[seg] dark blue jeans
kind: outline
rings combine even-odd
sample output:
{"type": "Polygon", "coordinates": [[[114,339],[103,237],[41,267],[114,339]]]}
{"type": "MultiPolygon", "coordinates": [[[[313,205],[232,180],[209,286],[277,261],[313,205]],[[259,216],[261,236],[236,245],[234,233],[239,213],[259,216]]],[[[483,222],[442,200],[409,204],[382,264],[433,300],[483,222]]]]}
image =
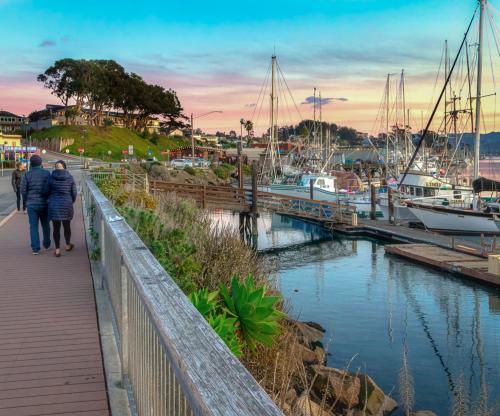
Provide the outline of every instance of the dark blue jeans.
{"type": "Polygon", "coordinates": [[[43,237],[43,246],[47,249],[51,246],[50,233],[50,227],[48,217],[48,209],[47,205],[29,205],[27,209],[29,220],[30,229],[31,247],[33,252],[40,252],[39,222],[41,224],[43,237]]]}

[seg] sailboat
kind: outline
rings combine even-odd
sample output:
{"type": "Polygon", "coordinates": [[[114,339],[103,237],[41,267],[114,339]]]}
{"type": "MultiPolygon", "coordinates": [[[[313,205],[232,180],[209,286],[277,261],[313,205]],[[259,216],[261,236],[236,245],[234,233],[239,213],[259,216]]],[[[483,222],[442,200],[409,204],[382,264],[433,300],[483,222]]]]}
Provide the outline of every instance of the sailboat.
{"type": "MultiPolygon", "coordinates": [[[[305,143],[297,146],[295,154],[291,151],[287,158],[279,153],[277,117],[278,113],[278,97],[283,96],[284,92],[280,94],[277,90],[278,86],[287,86],[286,80],[279,82],[277,78],[283,75],[277,62],[277,58],[274,54],[271,59],[270,78],[271,82],[270,93],[270,118],[269,139],[261,174],[259,187],[261,191],[308,199],[312,196],[315,200],[354,205],[358,213],[369,215],[371,207],[369,195],[363,192],[363,184],[359,178],[346,178],[346,172],[331,172],[327,170],[331,157],[330,141],[328,131],[323,132],[321,91],[317,97],[317,91],[314,87],[314,121],[305,143]],[[317,123],[317,106],[319,110],[319,123],[317,123]],[[318,105],[316,100],[318,96],[318,105]]],[[[291,100],[294,101],[289,90],[291,100]]]]}
{"type": "MultiPolygon", "coordinates": [[[[485,10],[488,0],[479,0],[480,13],[479,18],[479,33],[477,67],[477,87],[475,115],[475,134],[473,182],[474,190],[469,207],[456,207],[437,204],[435,199],[428,201],[407,201],[407,205],[410,211],[424,224],[427,229],[439,231],[445,233],[470,234],[496,234],[500,232],[500,215],[498,211],[498,204],[487,204],[483,206],[479,193],[484,190],[479,173],[480,151],[481,111],[483,45],[485,10]]],[[[475,16],[475,12],[464,38],[458,54],[455,60],[454,67],[461,50],[466,42],[467,36],[475,16]]],[[[446,91],[446,84],[450,80],[451,70],[444,87],[446,91]]],[[[500,189],[500,182],[493,187],[500,189]]],[[[442,91],[440,98],[444,95],[442,91]]],[[[432,115],[428,125],[432,120],[432,115]]]]}

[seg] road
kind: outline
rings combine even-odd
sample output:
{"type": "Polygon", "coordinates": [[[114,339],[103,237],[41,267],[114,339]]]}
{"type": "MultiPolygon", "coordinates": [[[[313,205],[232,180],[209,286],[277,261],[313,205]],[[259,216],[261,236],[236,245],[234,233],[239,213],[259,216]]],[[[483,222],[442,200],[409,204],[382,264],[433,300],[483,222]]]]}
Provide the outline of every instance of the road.
{"type": "MultiPolygon", "coordinates": [[[[2,176],[0,175],[0,222],[12,212],[16,208],[15,197],[11,184],[12,169],[5,169],[2,176]]],[[[51,152],[47,152],[46,154],[42,155],[43,165],[47,169],[52,170],[56,161],[59,160],[63,160],[68,164],[68,168],[74,176],[78,184],[81,176],[81,167],[79,158],[70,157],[51,152]]]]}

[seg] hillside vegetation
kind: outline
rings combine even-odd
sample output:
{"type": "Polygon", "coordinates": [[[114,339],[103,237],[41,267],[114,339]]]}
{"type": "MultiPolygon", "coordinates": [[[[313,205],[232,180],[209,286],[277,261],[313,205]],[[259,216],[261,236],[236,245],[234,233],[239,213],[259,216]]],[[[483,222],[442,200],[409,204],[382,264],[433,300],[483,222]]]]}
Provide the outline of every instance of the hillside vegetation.
{"type": "Polygon", "coordinates": [[[122,150],[128,149],[129,144],[134,146],[134,157],[141,159],[148,157],[148,150],[160,160],[165,160],[167,156],[161,155],[161,151],[166,150],[172,150],[181,147],[190,146],[190,142],[181,137],[151,136],[143,137],[136,132],[128,129],[115,127],[67,126],[57,126],[50,128],[32,132],[30,136],[34,139],[49,139],[61,137],[66,138],[72,138],[75,140],[74,144],[68,147],[71,154],[78,155],[78,148],[85,148],[85,153],[88,157],[92,157],[107,160],[118,160],[122,158],[122,150]],[[85,135],[86,141],[84,138],[84,128],[86,131],[85,135]],[[111,151],[111,155],[108,155],[108,151],[111,151]]]}

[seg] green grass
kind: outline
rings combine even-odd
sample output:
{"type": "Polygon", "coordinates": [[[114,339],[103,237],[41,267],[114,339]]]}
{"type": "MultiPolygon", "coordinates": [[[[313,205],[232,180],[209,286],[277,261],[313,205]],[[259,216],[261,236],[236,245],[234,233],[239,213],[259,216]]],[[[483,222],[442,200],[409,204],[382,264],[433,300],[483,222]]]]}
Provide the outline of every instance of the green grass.
{"type": "Polygon", "coordinates": [[[152,151],[152,155],[158,158],[158,160],[166,160],[167,155],[161,155],[161,150],[170,150],[182,147],[189,146],[190,142],[183,138],[160,136],[157,145],[153,144],[150,140],[142,137],[134,131],[123,128],[113,127],[67,126],[57,126],[50,128],[32,132],[31,137],[35,139],[42,139],[58,137],[71,138],[75,140],[74,144],[68,147],[71,154],[75,155],[79,155],[78,148],[85,148],[85,152],[87,156],[106,160],[118,160],[122,158],[122,150],[128,149],[129,144],[134,146],[134,156],[138,159],[148,158],[148,149],[152,151]],[[83,129],[86,129],[86,146],[84,146],[83,129]],[[108,151],[111,151],[111,156],[108,156],[108,151]]]}

